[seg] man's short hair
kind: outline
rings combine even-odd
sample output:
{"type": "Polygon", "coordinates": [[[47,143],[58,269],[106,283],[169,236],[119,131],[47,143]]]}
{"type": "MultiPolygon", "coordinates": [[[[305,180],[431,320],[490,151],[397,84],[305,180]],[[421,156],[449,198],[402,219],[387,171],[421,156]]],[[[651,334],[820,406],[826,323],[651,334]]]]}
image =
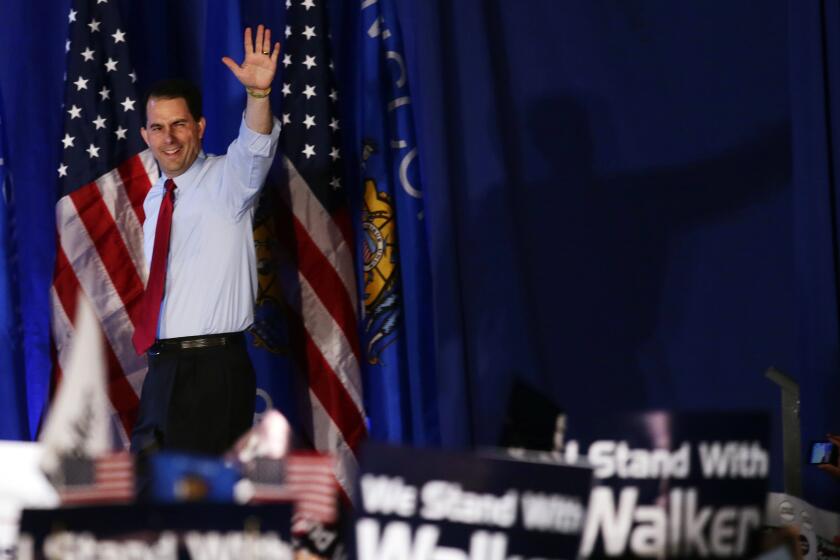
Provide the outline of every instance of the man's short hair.
{"type": "Polygon", "coordinates": [[[160,81],[152,85],[147,92],[144,99],[143,106],[144,113],[150,99],[172,99],[183,98],[185,101],[191,114],[196,121],[200,120],[203,115],[202,106],[202,97],[200,89],[192,82],[188,80],[180,78],[173,78],[160,81]]]}

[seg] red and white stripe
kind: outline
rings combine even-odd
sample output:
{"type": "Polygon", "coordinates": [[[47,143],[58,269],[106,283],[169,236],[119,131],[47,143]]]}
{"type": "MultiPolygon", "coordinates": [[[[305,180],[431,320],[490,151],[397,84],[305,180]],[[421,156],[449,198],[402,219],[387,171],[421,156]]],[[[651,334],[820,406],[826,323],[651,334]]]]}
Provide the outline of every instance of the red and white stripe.
{"type": "Polygon", "coordinates": [[[135,478],[134,457],[129,452],[121,452],[108,454],[93,460],[94,466],[94,480],[89,484],[65,486],[58,488],[59,497],[63,505],[76,505],[106,503],[120,503],[131,502],[135,496],[135,478]]]}
{"type": "Polygon", "coordinates": [[[294,506],[292,522],[292,529],[295,534],[304,534],[315,524],[329,525],[337,523],[338,513],[338,484],[334,474],[335,460],[333,456],[317,453],[294,452],[285,459],[285,477],[279,484],[257,483],[253,484],[253,496],[249,503],[293,502],[294,506]]]}
{"type": "Polygon", "coordinates": [[[334,474],[344,493],[349,496],[357,466],[355,450],[366,435],[360,372],[360,347],[357,326],[357,302],[350,220],[345,208],[338,216],[329,214],[289,159],[284,156],[283,161],[288,173],[289,183],[283,193],[285,215],[280,218],[292,220],[294,235],[292,251],[297,257],[296,268],[289,279],[288,270],[283,275],[286,301],[300,304],[297,309],[298,331],[302,332],[303,360],[308,378],[313,430],[313,444],[318,451],[335,455],[334,474]]]}
{"type": "Polygon", "coordinates": [[[104,334],[108,367],[108,391],[116,423],[120,427],[123,443],[127,445],[138,407],[140,390],[146,371],[145,359],[136,355],[130,340],[138,317],[146,276],[143,248],[142,224],[145,218],[142,207],[146,194],[159,175],[152,154],[147,149],[90,183],[61,198],[56,206],[57,242],[56,264],[51,294],[53,312],[52,327],[57,359],[53,384],[57,384],[69,351],[69,342],[73,335],[77,294],[81,289],[92,303],[104,334]]]}
{"type": "Polygon", "coordinates": [[[325,524],[335,523],[337,519],[337,510],[338,488],[336,479],[333,473],[335,466],[335,462],[332,456],[319,454],[291,454],[286,462],[286,480],[292,492],[296,497],[296,504],[293,521],[302,524],[314,522],[325,524]]]}

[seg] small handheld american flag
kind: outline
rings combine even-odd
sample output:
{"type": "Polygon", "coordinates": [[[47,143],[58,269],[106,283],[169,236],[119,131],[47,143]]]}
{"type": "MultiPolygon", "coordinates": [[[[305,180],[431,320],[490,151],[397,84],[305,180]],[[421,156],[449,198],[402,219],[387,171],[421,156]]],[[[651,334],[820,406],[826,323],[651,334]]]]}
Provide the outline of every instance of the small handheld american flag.
{"type": "Polygon", "coordinates": [[[334,473],[334,460],[333,456],[310,452],[294,452],[284,459],[258,458],[243,467],[244,475],[248,483],[243,497],[251,504],[294,501],[293,526],[293,533],[298,534],[306,533],[315,524],[333,525],[337,520],[338,486],[334,473]]]}
{"type": "Polygon", "coordinates": [[[59,495],[62,505],[80,505],[126,503],[133,501],[135,497],[135,475],[134,458],[129,452],[109,453],[94,459],[83,457],[63,457],[60,462],[60,468],[51,478],[59,495]]]}

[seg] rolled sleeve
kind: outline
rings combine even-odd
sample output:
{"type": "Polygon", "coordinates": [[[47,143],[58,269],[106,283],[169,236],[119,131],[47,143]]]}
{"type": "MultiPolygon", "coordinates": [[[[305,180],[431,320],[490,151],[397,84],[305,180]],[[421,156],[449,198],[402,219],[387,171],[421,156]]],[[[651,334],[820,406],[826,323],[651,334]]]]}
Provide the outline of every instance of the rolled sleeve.
{"type": "Polygon", "coordinates": [[[244,113],[240,125],[238,138],[244,148],[254,155],[264,157],[272,157],[276,148],[281,128],[280,121],[274,116],[272,131],[268,134],[262,134],[251,130],[245,123],[244,113]]]}
{"type": "Polygon", "coordinates": [[[243,114],[237,139],[231,143],[226,156],[222,196],[236,219],[241,218],[252,206],[267,176],[277,149],[281,125],[277,117],[273,118],[272,131],[268,134],[262,134],[249,129],[245,122],[243,114]]]}

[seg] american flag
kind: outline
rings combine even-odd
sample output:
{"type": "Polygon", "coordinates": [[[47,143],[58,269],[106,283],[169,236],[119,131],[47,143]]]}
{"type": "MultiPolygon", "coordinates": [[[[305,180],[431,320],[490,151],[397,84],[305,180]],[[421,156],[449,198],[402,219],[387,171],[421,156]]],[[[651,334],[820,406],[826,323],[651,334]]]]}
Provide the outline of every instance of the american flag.
{"type": "Polygon", "coordinates": [[[62,505],[74,505],[131,502],[135,496],[135,482],[134,457],[127,451],[102,455],[96,459],[71,457],[62,458],[58,479],[54,481],[62,505]]]}
{"type": "Polygon", "coordinates": [[[294,270],[283,272],[285,297],[295,311],[297,346],[301,348],[301,367],[307,375],[311,417],[307,423],[311,425],[314,446],[319,451],[336,456],[335,475],[344,492],[349,495],[357,465],[355,450],[366,434],[359,367],[360,355],[357,327],[357,301],[353,259],[352,229],[342,177],[338,99],[327,33],[325,0],[286,0],[287,11],[281,82],[274,87],[281,90],[283,106],[281,144],[288,181],[282,189],[284,220],[290,221],[293,235],[285,236],[296,259],[294,270]]]}
{"type": "Polygon", "coordinates": [[[338,485],[333,472],[335,462],[333,456],[317,453],[294,452],[283,460],[273,459],[258,459],[246,475],[253,484],[253,494],[249,503],[294,502],[293,523],[293,533],[298,534],[307,532],[314,526],[336,524],[337,518],[338,485]]]}
{"type": "Polygon", "coordinates": [[[144,148],[139,134],[142,100],[138,97],[135,86],[137,79],[129,59],[128,36],[120,22],[118,7],[114,0],[74,0],[68,14],[69,32],[66,44],[67,65],[61,164],[57,170],[62,195],[56,207],[57,233],[57,252],[51,296],[53,313],[52,328],[55,354],[52,386],[57,386],[68,356],[69,342],[73,335],[78,293],[82,291],[92,303],[104,334],[108,369],[108,392],[116,427],[126,446],[136,414],[139,393],[146,370],[145,359],[136,355],[131,343],[131,336],[138,319],[146,274],[142,246],[143,199],[159,173],[153,158],[144,148]]]}
{"type": "Polygon", "coordinates": [[[296,498],[296,504],[293,516],[293,532],[304,532],[309,530],[313,523],[326,524],[334,524],[337,520],[337,508],[338,490],[336,480],[333,473],[334,465],[333,456],[317,454],[303,454],[299,453],[290,455],[286,462],[286,481],[296,498]]]}

